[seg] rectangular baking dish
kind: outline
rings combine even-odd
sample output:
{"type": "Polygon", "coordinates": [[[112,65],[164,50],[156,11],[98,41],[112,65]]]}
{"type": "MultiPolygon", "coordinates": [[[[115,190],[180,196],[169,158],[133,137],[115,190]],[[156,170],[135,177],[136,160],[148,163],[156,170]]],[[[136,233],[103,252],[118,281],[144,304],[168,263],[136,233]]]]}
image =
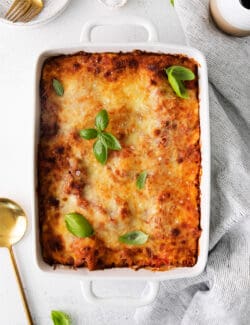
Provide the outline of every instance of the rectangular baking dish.
{"type": "Polygon", "coordinates": [[[163,44],[158,42],[157,32],[153,24],[144,18],[133,16],[120,16],[116,17],[112,17],[112,23],[108,17],[88,21],[83,27],[79,45],[67,48],[55,49],[48,50],[40,54],[36,62],[35,85],[34,138],[33,187],[33,228],[34,248],[36,265],[44,272],[55,276],[76,277],[84,281],[82,287],[85,298],[89,301],[99,303],[117,303],[124,301],[128,305],[130,300],[132,306],[144,305],[151,302],[156,296],[158,289],[159,281],[172,279],[192,277],[201,273],[204,269],[206,264],[208,252],[209,231],[210,197],[210,139],[209,116],[208,87],[208,82],[206,62],[202,53],[193,48],[175,45],[163,44]],[[200,223],[202,231],[199,241],[199,253],[196,265],[192,267],[182,267],[164,271],[154,271],[143,269],[136,271],[129,268],[119,268],[91,271],[85,268],[80,268],[76,270],[61,266],[54,269],[42,260],[39,238],[39,220],[36,189],[37,185],[37,148],[39,136],[40,103],[39,92],[39,85],[42,67],[45,59],[51,56],[62,54],[71,54],[79,51],[94,52],[128,52],[134,50],[139,50],[158,53],[182,54],[195,59],[198,63],[200,114],[201,146],[202,171],[200,184],[201,198],[201,216],[200,223]],[[122,299],[112,298],[106,299],[96,297],[92,290],[92,279],[133,280],[145,280],[149,281],[150,289],[147,295],[140,299],[128,297],[122,299]],[[95,26],[112,25],[136,25],[144,27],[148,33],[148,38],[147,42],[141,43],[96,43],[98,44],[91,43],[91,31],[95,26]]]}

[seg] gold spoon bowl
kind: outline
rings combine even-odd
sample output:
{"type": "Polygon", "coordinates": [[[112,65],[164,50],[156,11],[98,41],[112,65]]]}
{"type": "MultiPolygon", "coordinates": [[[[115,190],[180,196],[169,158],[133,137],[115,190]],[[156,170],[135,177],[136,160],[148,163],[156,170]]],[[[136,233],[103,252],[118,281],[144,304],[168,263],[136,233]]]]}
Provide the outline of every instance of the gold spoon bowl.
{"type": "Polygon", "coordinates": [[[26,231],[27,227],[27,217],[24,211],[18,204],[11,200],[4,198],[0,198],[0,247],[6,247],[9,251],[16,278],[19,288],[26,314],[28,324],[32,324],[32,320],[28,306],[26,297],[23,288],[14,255],[13,251],[12,246],[20,241],[23,237],[26,231]]]}

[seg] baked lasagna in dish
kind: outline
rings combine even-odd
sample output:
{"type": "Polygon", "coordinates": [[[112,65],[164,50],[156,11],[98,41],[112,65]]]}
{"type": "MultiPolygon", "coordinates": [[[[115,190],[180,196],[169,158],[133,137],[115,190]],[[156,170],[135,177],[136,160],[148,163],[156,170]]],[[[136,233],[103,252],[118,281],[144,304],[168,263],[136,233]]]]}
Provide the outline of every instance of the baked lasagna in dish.
{"type": "Polygon", "coordinates": [[[44,261],[52,265],[62,264],[77,267],[84,266],[91,270],[115,267],[149,268],[153,270],[164,270],[175,267],[190,267],[196,264],[198,253],[198,241],[201,233],[200,224],[200,182],[201,168],[198,75],[198,66],[195,60],[181,55],[161,54],[136,51],[127,53],[91,53],[81,52],[70,55],[62,55],[48,58],[43,65],[40,83],[40,97],[41,105],[40,132],[38,156],[38,186],[40,237],[44,261]],[[173,66],[180,66],[189,69],[194,75],[193,80],[182,81],[182,87],[186,89],[186,97],[181,99],[170,84],[166,69],[173,66]],[[103,140],[102,133],[111,135],[120,146],[114,150],[103,140]],[[107,115],[103,128],[97,125],[96,118],[101,111],[107,115]],[[81,218],[93,231],[78,232],[81,226],[81,218]],[[90,130],[94,133],[90,136],[81,136],[81,130],[90,130]],[[99,162],[96,156],[102,154],[103,149],[107,160],[99,162]],[[67,216],[78,216],[76,221],[74,218],[67,221],[67,216]],[[101,147],[95,145],[98,140],[101,147]]]}

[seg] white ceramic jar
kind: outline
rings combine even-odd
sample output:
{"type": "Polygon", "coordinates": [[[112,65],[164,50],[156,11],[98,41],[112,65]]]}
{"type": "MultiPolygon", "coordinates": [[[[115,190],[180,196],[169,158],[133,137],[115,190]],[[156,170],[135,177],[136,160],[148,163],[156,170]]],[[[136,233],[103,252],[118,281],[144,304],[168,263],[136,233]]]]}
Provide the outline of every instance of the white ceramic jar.
{"type": "Polygon", "coordinates": [[[218,27],[225,32],[232,35],[239,36],[245,36],[250,35],[250,17],[249,0],[210,0],[210,10],[214,20],[218,27]]]}

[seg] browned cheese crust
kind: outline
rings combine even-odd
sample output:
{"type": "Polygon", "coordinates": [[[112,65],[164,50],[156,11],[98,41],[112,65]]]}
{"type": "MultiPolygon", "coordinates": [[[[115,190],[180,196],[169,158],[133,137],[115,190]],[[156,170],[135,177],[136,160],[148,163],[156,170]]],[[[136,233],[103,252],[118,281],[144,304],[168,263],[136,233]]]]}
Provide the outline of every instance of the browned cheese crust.
{"type": "Polygon", "coordinates": [[[135,51],[130,53],[81,53],[51,57],[45,61],[42,71],[40,87],[41,112],[38,163],[38,184],[40,236],[43,257],[46,262],[52,265],[59,264],[70,265],[75,267],[86,266],[91,270],[114,267],[125,267],[158,269],[185,266],[193,266],[197,260],[200,231],[200,192],[199,187],[201,168],[199,110],[197,64],[194,60],[180,55],[157,54],[135,51]],[[80,138],[79,133],[81,129],[94,127],[95,116],[102,109],[107,109],[110,120],[107,130],[118,138],[122,146],[121,151],[110,151],[106,165],[100,164],[95,158],[92,147],[95,140],[88,141],[80,138]],[[194,81],[185,82],[189,96],[188,100],[177,97],[170,86],[164,69],[172,65],[181,65],[192,70],[196,76],[194,81]],[[94,235],[87,238],[77,238],[65,228],[65,214],[76,211],[86,217],[93,227],[94,235]],[[149,235],[149,240],[139,247],[118,242],[119,236],[134,230],[140,230],[149,235]],[[136,179],[141,171],[147,171],[148,175],[144,189],[140,190],[136,188],[136,179]],[[56,95],[52,85],[53,78],[60,80],[64,87],[64,93],[62,97],[56,95]]]}

